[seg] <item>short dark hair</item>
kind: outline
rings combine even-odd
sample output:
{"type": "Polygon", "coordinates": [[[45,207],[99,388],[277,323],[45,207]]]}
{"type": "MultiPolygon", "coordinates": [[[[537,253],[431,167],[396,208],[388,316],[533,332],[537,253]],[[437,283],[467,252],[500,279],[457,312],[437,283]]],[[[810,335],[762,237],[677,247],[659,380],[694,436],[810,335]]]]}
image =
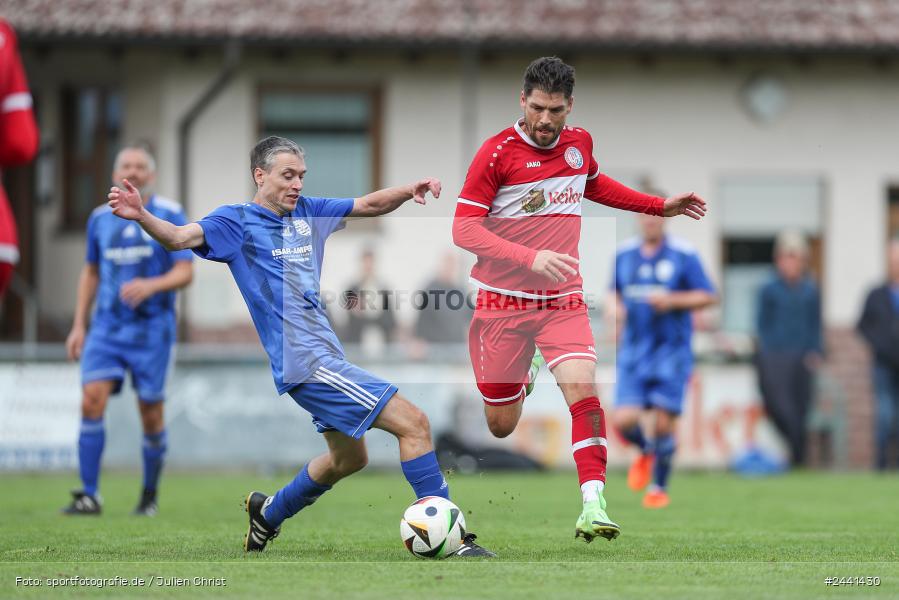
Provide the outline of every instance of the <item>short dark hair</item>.
{"type": "Polygon", "coordinates": [[[284,153],[290,153],[300,158],[304,158],[304,152],[301,147],[291,140],[283,137],[275,136],[269,136],[258,142],[253,149],[250,156],[251,177],[256,168],[260,168],[267,172],[270,171],[274,163],[274,158],[277,154],[284,153]]]}
{"type": "Polygon", "coordinates": [[[523,83],[523,92],[527,98],[535,88],[548,94],[563,93],[566,99],[572,97],[575,81],[575,69],[557,57],[542,57],[535,60],[528,66],[524,74],[523,83]]]}

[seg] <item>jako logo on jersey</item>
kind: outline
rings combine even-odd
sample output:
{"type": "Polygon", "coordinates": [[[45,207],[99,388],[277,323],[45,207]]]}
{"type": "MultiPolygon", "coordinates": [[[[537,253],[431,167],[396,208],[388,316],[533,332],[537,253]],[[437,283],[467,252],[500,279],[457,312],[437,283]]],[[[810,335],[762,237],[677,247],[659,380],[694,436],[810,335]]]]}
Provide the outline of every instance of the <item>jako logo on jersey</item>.
{"type": "Polygon", "coordinates": [[[546,206],[547,202],[542,188],[540,188],[529,191],[527,196],[521,199],[521,204],[522,210],[526,213],[534,213],[546,206]]]}
{"type": "Polygon", "coordinates": [[[574,169],[578,169],[582,167],[584,163],[583,158],[579,150],[575,147],[570,147],[564,152],[564,157],[569,166],[574,169]]]}
{"type": "Polygon", "coordinates": [[[526,163],[526,168],[536,168],[541,166],[541,162],[539,161],[530,161],[526,163]]]}
{"type": "Polygon", "coordinates": [[[557,204],[575,204],[581,202],[582,194],[574,191],[573,187],[569,187],[561,192],[550,193],[550,203],[557,204]]]}
{"type": "Polygon", "coordinates": [[[311,235],[311,228],[307,222],[302,219],[300,219],[293,222],[294,228],[299,235],[303,236],[307,236],[311,235]]]}

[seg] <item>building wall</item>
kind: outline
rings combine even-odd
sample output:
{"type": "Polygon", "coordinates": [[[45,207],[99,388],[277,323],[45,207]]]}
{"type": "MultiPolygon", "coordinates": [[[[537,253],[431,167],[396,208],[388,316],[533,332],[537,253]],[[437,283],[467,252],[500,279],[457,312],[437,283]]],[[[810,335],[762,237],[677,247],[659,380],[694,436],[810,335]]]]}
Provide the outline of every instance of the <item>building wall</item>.
{"type": "MultiPolygon", "coordinates": [[[[711,200],[711,213],[703,224],[677,218],[670,225],[671,231],[694,242],[716,280],[720,281],[720,232],[714,199],[723,176],[809,175],[822,178],[826,191],[824,279],[825,317],[830,325],[845,326],[854,322],[864,290],[882,274],[886,184],[899,180],[893,147],[899,135],[899,81],[893,71],[878,70],[864,59],[821,58],[805,65],[773,58],[737,59],[727,64],[704,58],[639,61],[628,58],[598,58],[577,56],[578,79],[575,108],[569,121],[593,132],[599,164],[611,174],[647,173],[655,185],[670,192],[694,190],[711,200]],[[751,74],[771,72],[783,80],[789,99],[783,114],[768,125],[756,122],[740,107],[740,90],[751,74]]],[[[443,179],[443,197],[425,207],[408,204],[376,226],[336,236],[329,247],[324,283],[336,290],[353,278],[358,250],[365,243],[377,244],[383,277],[398,288],[414,289],[426,279],[443,248],[450,248],[449,221],[473,146],[516,119],[520,72],[530,57],[519,55],[482,62],[473,80],[454,55],[432,55],[413,62],[393,55],[355,55],[339,61],[329,55],[292,54],[278,61],[252,51],[245,57],[237,76],[195,124],[191,154],[190,218],[199,218],[221,203],[247,201],[252,193],[246,157],[257,135],[256,104],[259,84],[373,83],[383,90],[381,185],[399,185],[429,174],[443,179]]],[[[177,183],[177,123],[188,107],[215,76],[221,64],[219,52],[208,50],[190,60],[175,50],[127,51],[122,59],[102,51],[52,51],[44,57],[25,52],[31,84],[43,99],[41,125],[45,141],[58,140],[57,104],[59,86],[68,81],[118,83],[126,93],[125,138],[147,137],[155,142],[159,155],[159,192],[174,197],[177,183]]],[[[62,317],[71,314],[84,236],[58,232],[59,198],[55,194],[49,204],[39,209],[39,287],[46,311],[62,317]]],[[[193,327],[215,329],[248,322],[246,311],[225,267],[198,261],[196,281],[187,294],[186,311],[193,327]]],[[[316,194],[311,175],[307,193],[316,194]]]]}

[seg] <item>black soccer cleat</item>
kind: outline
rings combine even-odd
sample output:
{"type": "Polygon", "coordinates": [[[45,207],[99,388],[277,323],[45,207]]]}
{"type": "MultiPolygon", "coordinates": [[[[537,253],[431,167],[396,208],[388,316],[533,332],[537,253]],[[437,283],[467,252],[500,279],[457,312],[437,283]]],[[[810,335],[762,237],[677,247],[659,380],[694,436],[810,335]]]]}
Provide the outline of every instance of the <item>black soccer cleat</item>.
{"type": "Polygon", "coordinates": [[[71,503],[59,511],[63,514],[68,515],[86,515],[97,516],[101,514],[101,502],[99,496],[94,496],[87,494],[81,490],[73,490],[71,493],[73,498],[71,503]]]}
{"type": "Polygon", "coordinates": [[[476,535],[472,533],[468,533],[463,536],[462,544],[454,555],[455,557],[470,558],[493,558],[497,556],[495,553],[475,543],[476,535]]]}
{"type": "Polygon", "coordinates": [[[245,505],[245,509],[249,517],[249,526],[245,540],[244,548],[246,552],[255,551],[263,551],[267,543],[278,536],[280,532],[280,527],[274,528],[269,525],[262,514],[262,510],[269,497],[259,491],[255,491],[250,493],[246,499],[245,505]]]}
{"type": "Polygon", "coordinates": [[[156,490],[152,490],[144,489],[139,503],[132,512],[131,514],[135,516],[143,516],[154,517],[158,512],[158,504],[156,498],[156,490]]]}

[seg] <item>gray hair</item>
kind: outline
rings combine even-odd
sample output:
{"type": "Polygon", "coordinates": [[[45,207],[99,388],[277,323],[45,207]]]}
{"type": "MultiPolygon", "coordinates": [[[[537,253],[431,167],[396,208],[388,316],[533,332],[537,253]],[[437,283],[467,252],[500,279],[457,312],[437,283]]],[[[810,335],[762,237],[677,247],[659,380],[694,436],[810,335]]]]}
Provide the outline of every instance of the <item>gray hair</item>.
{"type": "Polygon", "coordinates": [[[775,244],[775,254],[796,254],[803,257],[809,256],[809,248],[807,240],[801,231],[794,230],[786,230],[778,234],[775,244]]]}
{"type": "Polygon", "coordinates": [[[149,172],[154,173],[156,172],[156,163],[154,155],[145,143],[136,142],[134,143],[130,143],[120,148],[115,158],[113,169],[117,171],[119,169],[121,161],[121,157],[124,152],[131,150],[135,150],[143,152],[147,160],[148,168],[149,172]]]}
{"type": "Polygon", "coordinates": [[[290,153],[300,158],[304,158],[304,152],[302,148],[292,140],[283,137],[275,136],[269,136],[257,143],[253,149],[250,156],[251,176],[256,168],[260,168],[267,172],[271,170],[274,164],[275,157],[279,154],[284,153],[290,153]]]}

